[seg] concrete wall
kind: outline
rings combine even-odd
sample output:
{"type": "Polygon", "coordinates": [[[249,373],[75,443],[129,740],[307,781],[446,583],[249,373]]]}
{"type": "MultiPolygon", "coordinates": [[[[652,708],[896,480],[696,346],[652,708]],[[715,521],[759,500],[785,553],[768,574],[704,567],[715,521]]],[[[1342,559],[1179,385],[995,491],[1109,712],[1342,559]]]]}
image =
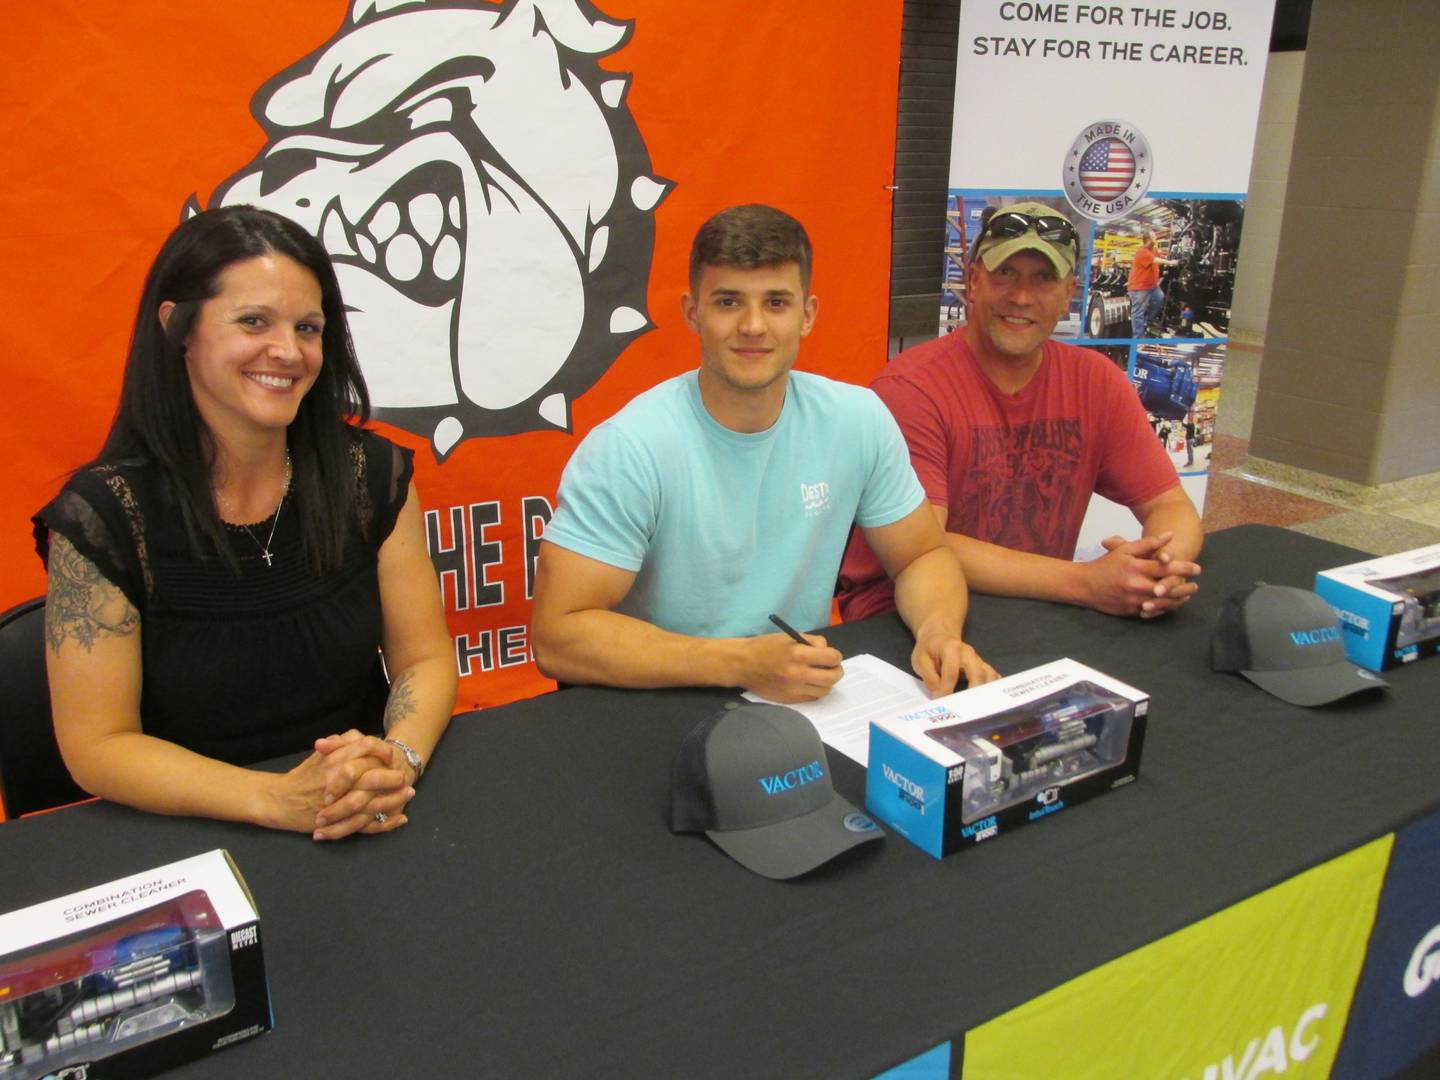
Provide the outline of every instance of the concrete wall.
{"type": "Polygon", "coordinates": [[[1269,309],[1305,59],[1304,52],[1282,52],[1269,55],[1261,101],[1230,322],[1230,339],[1244,344],[1263,346],[1269,309]]]}
{"type": "Polygon", "coordinates": [[[1264,327],[1265,355],[1259,378],[1250,452],[1255,456],[1363,484],[1377,484],[1440,471],[1440,114],[1440,5],[1428,0],[1314,0],[1268,320],[1264,327]]]}

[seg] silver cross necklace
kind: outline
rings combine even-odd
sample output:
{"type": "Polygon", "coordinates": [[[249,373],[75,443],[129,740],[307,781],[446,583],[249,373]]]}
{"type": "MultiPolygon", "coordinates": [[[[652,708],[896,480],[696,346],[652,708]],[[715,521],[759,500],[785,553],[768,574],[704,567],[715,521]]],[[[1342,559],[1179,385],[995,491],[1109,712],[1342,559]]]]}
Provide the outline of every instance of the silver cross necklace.
{"type": "Polygon", "coordinates": [[[279,516],[290,487],[292,475],[292,468],[290,455],[287,448],[285,459],[285,480],[280,499],[274,512],[271,528],[266,541],[262,544],[248,525],[238,525],[252,540],[260,550],[261,557],[265,560],[267,567],[273,566],[273,554],[270,548],[274,538],[279,516]]]}

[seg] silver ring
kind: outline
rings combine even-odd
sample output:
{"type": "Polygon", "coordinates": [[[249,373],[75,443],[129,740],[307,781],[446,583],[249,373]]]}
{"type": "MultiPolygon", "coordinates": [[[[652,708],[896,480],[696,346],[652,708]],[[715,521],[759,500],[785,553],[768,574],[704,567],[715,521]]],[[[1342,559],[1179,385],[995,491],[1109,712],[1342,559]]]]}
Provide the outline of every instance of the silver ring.
{"type": "Polygon", "coordinates": [[[376,823],[383,824],[388,820],[388,815],[383,812],[375,812],[373,816],[376,823]]]}

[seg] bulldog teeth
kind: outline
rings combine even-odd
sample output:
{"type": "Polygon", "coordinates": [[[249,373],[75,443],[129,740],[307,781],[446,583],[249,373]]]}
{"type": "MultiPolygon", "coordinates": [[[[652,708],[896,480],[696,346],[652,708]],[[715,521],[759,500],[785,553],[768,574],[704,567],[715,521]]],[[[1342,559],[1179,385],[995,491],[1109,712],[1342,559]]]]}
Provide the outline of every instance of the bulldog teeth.
{"type": "Polygon", "coordinates": [[[321,222],[321,238],[332,255],[358,256],[397,283],[416,281],[425,271],[428,260],[430,272],[440,281],[451,282],[458,276],[464,258],[458,238],[446,229],[452,219],[458,228],[461,214],[459,197],[453,195],[447,202],[434,192],[423,192],[402,203],[391,197],[378,203],[360,230],[352,230],[334,205],[327,210],[321,222]]]}
{"type": "Polygon", "coordinates": [[[428,246],[434,245],[444,226],[444,211],[440,198],[436,194],[427,192],[416,196],[409,201],[407,209],[412,228],[418,233],[421,240],[428,246]]]}
{"type": "Polygon", "coordinates": [[[349,239],[348,230],[344,221],[333,203],[325,212],[321,225],[321,239],[326,250],[332,255],[353,256],[356,252],[349,239]]]}
{"type": "Polygon", "coordinates": [[[609,232],[609,226],[600,226],[594,230],[591,238],[590,249],[588,255],[588,269],[593,274],[601,263],[608,246],[609,232]]]}
{"type": "Polygon", "coordinates": [[[386,201],[377,207],[369,223],[367,231],[376,243],[383,244],[393,236],[400,227],[401,219],[401,212],[394,202],[386,201]]]}
{"type": "Polygon", "coordinates": [[[603,81],[600,86],[600,92],[601,98],[606,105],[613,109],[618,108],[623,103],[630,80],[629,75],[603,81]]]}
{"type": "Polygon", "coordinates": [[[424,254],[419,242],[408,232],[396,236],[385,248],[385,269],[395,279],[401,281],[410,281],[415,279],[423,268],[424,254]]]}
{"type": "Polygon", "coordinates": [[[436,277],[444,281],[452,281],[456,276],[460,268],[461,252],[459,243],[453,235],[445,235],[436,247],[432,259],[432,269],[436,277]]]}

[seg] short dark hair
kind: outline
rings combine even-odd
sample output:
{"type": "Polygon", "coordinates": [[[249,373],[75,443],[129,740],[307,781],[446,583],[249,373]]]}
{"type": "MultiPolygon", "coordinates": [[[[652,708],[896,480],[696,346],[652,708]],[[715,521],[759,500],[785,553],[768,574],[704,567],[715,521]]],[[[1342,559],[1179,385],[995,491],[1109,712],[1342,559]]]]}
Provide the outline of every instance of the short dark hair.
{"type": "Polygon", "coordinates": [[[273,212],[244,204],[198,212],[184,221],[166,238],[145,280],[132,333],[118,409],[99,457],[92,464],[152,463],[162,470],[181,510],[192,544],[200,534],[210,539],[221,557],[234,562],[212,495],[211,475],[216,445],[194,402],[185,359],[186,343],[203,303],[219,293],[221,274],[232,265],[268,254],[284,255],[309,270],[320,285],[324,318],[321,365],[316,381],[303,399],[287,434],[307,556],[318,569],[339,566],[349,528],[355,483],[351,461],[352,420],[363,424],[369,418],[369,397],[352,343],[334,267],[323,245],[299,224],[273,212]],[[175,305],[163,327],[157,313],[165,300],[175,305]]]}
{"type": "Polygon", "coordinates": [[[706,266],[727,266],[750,269],[775,267],[793,262],[799,265],[803,291],[808,295],[811,281],[813,253],[810,241],[802,224],[789,214],[764,204],[747,204],[722,210],[707,220],[696,233],[690,253],[689,278],[692,292],[697,289],[702,269],[706,266]]]}

